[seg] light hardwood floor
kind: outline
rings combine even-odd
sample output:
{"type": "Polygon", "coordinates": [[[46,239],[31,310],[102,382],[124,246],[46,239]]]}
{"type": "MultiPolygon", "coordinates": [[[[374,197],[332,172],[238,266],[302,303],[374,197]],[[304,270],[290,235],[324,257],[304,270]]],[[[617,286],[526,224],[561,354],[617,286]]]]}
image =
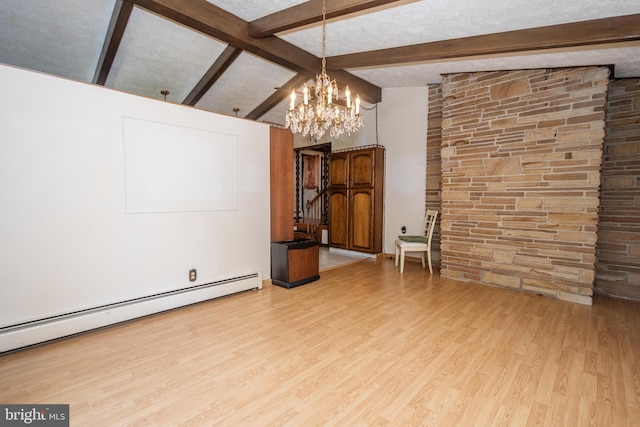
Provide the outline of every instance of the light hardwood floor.
{"type": "Polygon", "coordinates": [[[0,356],[0,403],[69,403],[72,426],[311,426],[320,425],[531,426],[640,426],[640,303],[596,296],[591,307],[535,295],[443,279],[410,262],[401,276],[390,259],[368,260],[323,272],[320,280],[294,289],[271,286],[191,306],[32,348],[0,356]]]}

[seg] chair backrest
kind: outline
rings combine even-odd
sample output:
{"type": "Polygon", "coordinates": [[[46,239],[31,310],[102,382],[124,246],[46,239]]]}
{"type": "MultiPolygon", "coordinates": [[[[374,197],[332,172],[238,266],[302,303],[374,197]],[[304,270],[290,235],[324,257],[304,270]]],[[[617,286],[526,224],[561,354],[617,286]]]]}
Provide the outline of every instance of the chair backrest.
{"type": "Polygon", "coordinates": [[[430,245],[432,237],[435,227],[438,214],[438,210],[427,210],[425,216],[423,229],[424,231],[424,236],[427,237],[428,245],[430,245]]]}

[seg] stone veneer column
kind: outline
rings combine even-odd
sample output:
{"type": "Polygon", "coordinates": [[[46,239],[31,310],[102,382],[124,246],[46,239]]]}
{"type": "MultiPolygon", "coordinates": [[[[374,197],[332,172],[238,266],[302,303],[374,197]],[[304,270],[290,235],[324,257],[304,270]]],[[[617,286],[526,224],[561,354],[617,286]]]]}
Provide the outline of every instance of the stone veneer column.
{"type": "Polygon", "coordinates": [[[590,305],[593,292],[598,217],[600,177],[609,69],[605,67],[568,68],[455,74],[447,75],[443,78],[442,160],[441,276],[445,277],[531,291],[590,305]]]}
{"type": "MultiPolygon", "coordinates": [[[[441,150],[442,134],[441,130],[442,108],[442,85],[429,85],[428,102],[428,119],[426,149],[426,193],[425,214],[427,209],[441,211],[441,150]]],[[[437,263],[439,259],[440,245],[440,227],[437,225],[434,231],[432,242],[432,255],[435,262],[437,263]]]]}
{"type": "Polygon", "coordinates": [[[602,171],[602,197],[599,230],[598,235],[595,292],[619,297],[640,300],[640,78],[616,80],[610,83],[607,110],[607,131],[605,139],[605,153],[602,171]]]}

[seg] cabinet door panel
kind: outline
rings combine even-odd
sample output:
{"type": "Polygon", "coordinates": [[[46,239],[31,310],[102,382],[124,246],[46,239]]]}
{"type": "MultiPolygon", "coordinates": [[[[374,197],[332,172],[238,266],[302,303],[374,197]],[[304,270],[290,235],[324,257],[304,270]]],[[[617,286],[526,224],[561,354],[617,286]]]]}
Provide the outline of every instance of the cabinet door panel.
{"type": "Polygon", "coordinates": [[[330,158],[329,177],[329,187],[348,187],[349,171],[349,158],[348,154],[332,154],[330,158]]]}
{"type": "Polygon", "coordinates": [[[363,150],[365,151],[351,153],[351,171],[352,186],[370,186],[374,185],[374,163],[375,155],[373,150],[363,150]]]}
{"type": "Polygon", "coordinates": [[[378,148],[365,147],[330,154],[330,168],[329,172],[330,192],[329,242],[330,246],[371,253],[380,253],[382,249],[383,202],[384,180],[384,149],[378,148]]]}
{"type": "Polygon", "coordinates": [[[350,237],[351,249],[363,251],[373,251],[373,237],[374,201],[373,189],[368,189],[352,189],[350,206],[351,210],[351,230],[350,237]]]}
{"type": "Polygon", "coordinates": [[[346,188],[345,190],[336,190],[330,192],[329,201],[330,210],[329,221],[329,241],[331,246],[343,248],[347,248],[348,242],[348,196],[346,188]]]}

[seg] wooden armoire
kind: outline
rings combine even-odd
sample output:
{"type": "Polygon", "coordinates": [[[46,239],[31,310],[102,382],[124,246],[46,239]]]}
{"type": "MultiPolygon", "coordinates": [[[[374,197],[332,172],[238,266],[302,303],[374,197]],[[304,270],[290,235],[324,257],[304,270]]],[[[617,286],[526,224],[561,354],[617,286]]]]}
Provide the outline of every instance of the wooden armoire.
{"type": "Polygon", "coordinates": [[[362,148],[337,151],[329,155],[329,245],[333,247],[376,254],[382,252],[384,176],[384,148],[380,146],[371,146],[362,148]]]}

